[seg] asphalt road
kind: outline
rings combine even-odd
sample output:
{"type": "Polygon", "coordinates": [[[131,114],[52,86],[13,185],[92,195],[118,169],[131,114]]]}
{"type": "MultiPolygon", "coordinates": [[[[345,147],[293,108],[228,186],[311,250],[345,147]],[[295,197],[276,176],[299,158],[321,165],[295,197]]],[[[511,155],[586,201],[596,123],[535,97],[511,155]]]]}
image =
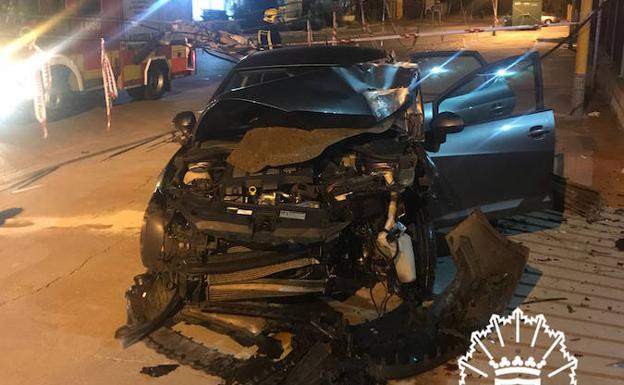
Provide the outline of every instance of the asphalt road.
{"type": "MultiPolygon", "coordinates": [[[[113,337],[115,329],[125,323],[125,302],[123,294],[132,281],[133,276],[141,272],[138,237],[143,213],[157,176],[165,163],[177,148],[176,144],[154,141],[114,157],[102,154],[68,164],[22,189],[10,189],[0,192],[0,319],[0,371],[3,384],[189,384],[212,384],[219,380],[183,366],[164,377],[153,379],[139,373],[142,367],[170,362],[139,343],[125,351],[113,337]]],[[[174,91],[161,100],[136,102],[122,101],[114,108],[113,127],[107,132],[103,106],[96,105],[75,116],[50,124],[50,138],[42,140],[37,124],[24,117],[0,124],[0,184],[6,186],[26,174],[50,165],[81,157],[170,130],[170,118],[179,110],[199,110],[230,65],[224,62],[205,58],[199,76],[174,81],[174,91]]],[[[415,49],[471,47],[484,50],[489,60],[520,52],[534,45],[539,32],[523,32],[513,36],[483,37],[419,42],[415,49]]],[[[572,56],[564,50],[551,59],[554,63],[545,69],[551,102],[558,106],[556,111],[565,112],[569,92],[572,56]]],[[[403,382],[413,384],[456,384],[458,378],[448,375],[449,367],[442,367],[431,373],[403,382]]],[[[233,350],[233,346],[225,337],[204,333],[203,337],[229,352],[244,356],[252,352],[244,350],[233,350]]]]}
{"type": "Polygon", "coordinates": [[[175,113],[185,110],[196,111],[202,109],[232,64],[205,54],[198,54],[198,75],[174,80],[172,92],[167,93],[162,99],[154,101],[132,101],[123,90],[113,108],[112,127],[107,131],[103,92],[93,92],[82,96],[80,102],[76,107],[77,112],[64,119],[49,123],[49,137],[44,140],[39,124],[34,120],[31,105],[21,106],[20,110],[12,116],[0,121],[0,190],[25,175],[45,167],[139,140],[172,130],[171,120],[175,113]]]}

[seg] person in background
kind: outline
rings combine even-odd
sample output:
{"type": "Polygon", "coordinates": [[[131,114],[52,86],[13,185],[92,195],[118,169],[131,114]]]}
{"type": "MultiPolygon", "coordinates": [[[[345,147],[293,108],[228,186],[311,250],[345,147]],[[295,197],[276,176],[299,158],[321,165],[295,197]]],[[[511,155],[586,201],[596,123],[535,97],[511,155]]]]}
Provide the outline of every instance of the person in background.
{"type": "Polygon", "coordinates": [[[270,8],[264,11],[263,24],[258,31],[258,44],[260,49],[272,49],[281,47],[282,42],[278,27],[280,17],[278,9],[274,8],[270,8]]]}

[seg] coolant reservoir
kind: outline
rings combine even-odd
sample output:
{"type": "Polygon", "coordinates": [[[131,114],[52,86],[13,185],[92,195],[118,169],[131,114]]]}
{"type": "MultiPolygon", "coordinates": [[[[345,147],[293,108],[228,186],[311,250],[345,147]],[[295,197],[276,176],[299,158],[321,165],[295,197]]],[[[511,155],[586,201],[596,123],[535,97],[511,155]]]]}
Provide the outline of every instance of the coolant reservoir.
{"type": "Polygon", "coordinates": [[[395,267],[399,281],[402,283],[408,283],[416,281],[416,268],[413,247],[411,237],[404,233],[398,239],[399,253],[395,260],[395,267]]]}

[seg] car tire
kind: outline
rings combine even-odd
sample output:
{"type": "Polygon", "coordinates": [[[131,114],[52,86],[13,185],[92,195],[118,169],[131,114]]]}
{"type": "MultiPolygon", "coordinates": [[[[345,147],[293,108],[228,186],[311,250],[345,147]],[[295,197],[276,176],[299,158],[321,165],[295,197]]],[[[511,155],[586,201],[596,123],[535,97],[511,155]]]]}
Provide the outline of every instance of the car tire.
{"type": "Polygon", "coordinates": [[[144,98],[148,100],[153,100],[158,99],[162,97],[166,89],[167,81],[167,71],[165,67],[161,65],[154,65],[149,68],[147,79],[147,83],[144,89],[144,98]]]}
{"type": "Polygon", "coordinates": [[[546,19],[544,22],[544,24],[549,25],[553,22],[552,21],[551,19],[546,19]]]}

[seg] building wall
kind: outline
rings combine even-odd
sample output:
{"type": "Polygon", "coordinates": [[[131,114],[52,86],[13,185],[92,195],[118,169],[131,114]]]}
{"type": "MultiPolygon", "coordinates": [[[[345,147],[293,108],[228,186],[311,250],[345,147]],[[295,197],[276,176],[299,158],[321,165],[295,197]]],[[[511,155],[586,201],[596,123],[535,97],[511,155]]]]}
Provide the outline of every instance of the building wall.
{"type": "MultiPolygon", "coordinates": [[[[620,124],[620,129],[624,129],[624,0],[609,0],[604,6],[601,19],[600,34],[600,53],[596,77],[598,86],[607,99],[611,109],[615,113],[616,117],[620,124]]],[[[593,29],[595,34],[596,23],[594,23],[593,29]]],[[[598,6],[596,1],[593,6],[598,6]]]]}
{"type": "Polygon", "coordinates": [[[620,77],[624,77],[624,1],[620,0],[611,0],[606,3],[602,13],[600,40],[601,47],[611,60],[620,77]]]}

